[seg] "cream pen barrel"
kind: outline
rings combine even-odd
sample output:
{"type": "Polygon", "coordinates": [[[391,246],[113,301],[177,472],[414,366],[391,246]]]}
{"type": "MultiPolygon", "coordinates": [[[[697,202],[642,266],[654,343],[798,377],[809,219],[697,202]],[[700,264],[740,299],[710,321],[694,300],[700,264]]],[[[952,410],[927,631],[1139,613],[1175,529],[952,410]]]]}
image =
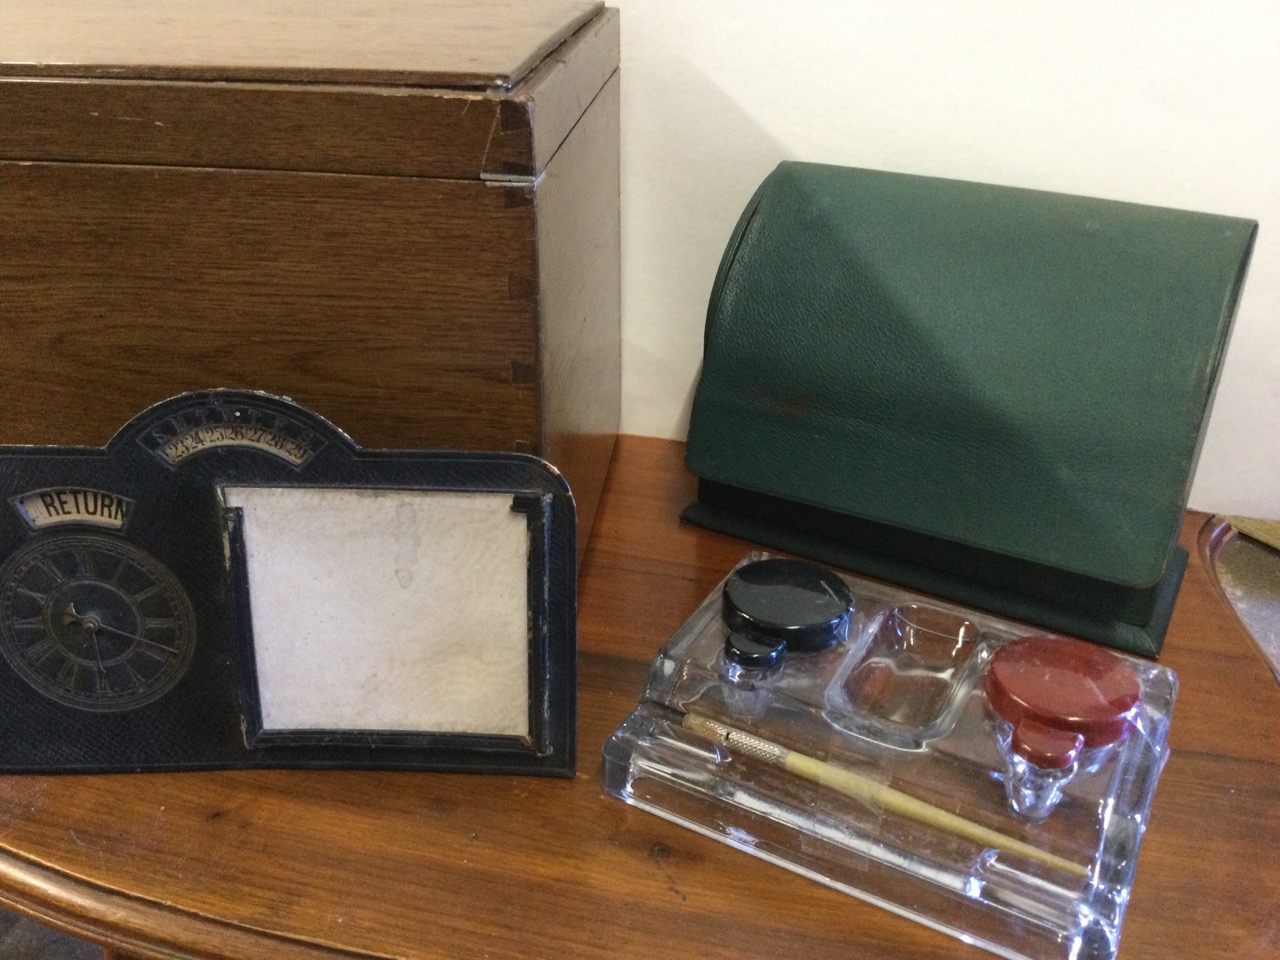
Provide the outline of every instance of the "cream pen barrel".
{"type": "Polygon", "coordinates": [[[791,750],[766,739],[694,713],[684,713],[681,723],[684,728],[698,735],[722,744],[742,754],[783,769],[796,776],[829,788],[845,795],[873,803],[890,812],[985,846],[1024,856],[1081,878],[1089,876],[1084,866],[949,812],[850,769],[791,750]]]}

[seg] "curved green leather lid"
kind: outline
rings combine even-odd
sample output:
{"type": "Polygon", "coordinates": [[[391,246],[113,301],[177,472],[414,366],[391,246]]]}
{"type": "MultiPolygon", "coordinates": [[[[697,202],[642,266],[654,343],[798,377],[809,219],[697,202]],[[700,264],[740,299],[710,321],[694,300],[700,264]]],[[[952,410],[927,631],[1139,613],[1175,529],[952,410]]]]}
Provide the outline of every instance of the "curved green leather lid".
{"type": "Polygon", "coordinates": [[[1149,587],[1160,580],[1179,527],[1217,376],[1256,229],[1254,221],[1036,191],[813,164],[783,163],[760,186],[728,246],[709,304],[703,370],[693,405],[687,464],[698,477],[1126,586],[1149,587]]]}

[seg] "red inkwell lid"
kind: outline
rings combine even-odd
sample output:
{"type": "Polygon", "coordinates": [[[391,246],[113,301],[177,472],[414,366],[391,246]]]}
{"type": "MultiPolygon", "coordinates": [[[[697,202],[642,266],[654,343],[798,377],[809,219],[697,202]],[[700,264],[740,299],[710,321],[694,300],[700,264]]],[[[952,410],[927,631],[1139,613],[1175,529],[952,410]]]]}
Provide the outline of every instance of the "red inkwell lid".
{"type": "Polygon", "coordinates": [[[1032,636],[1018,639],[999,649],[993,657],[987,674],[986,693],[994,712],[1014,726],[1012,749],[1037,766],[1049,769],[1069,767],[1083,748],[1104,746],[1124,738],[1132,724],[1132,712],[1142,693],[1136,674],[1120,657],[1098,646],[1075,639],[1057,636],[1032,636]]]}

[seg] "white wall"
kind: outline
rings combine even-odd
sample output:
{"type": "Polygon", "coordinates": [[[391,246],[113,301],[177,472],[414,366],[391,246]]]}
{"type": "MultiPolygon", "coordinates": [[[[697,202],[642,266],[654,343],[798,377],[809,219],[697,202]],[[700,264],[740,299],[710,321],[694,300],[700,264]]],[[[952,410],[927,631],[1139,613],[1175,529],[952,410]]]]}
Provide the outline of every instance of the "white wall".
{"type": "Polygon", "coordinates": [[[611,0],[623,17],[623,428],[626,432],[683,438],[698,367],[707,294],[728,234],[755,186],[781,159],[800,159],[1067,192],[1258,219],[1260,233],[1192,495],[1193,507],[1280,518],[1280,139],[1280,4],[1272,0],[1110,0],[611,0]]]}

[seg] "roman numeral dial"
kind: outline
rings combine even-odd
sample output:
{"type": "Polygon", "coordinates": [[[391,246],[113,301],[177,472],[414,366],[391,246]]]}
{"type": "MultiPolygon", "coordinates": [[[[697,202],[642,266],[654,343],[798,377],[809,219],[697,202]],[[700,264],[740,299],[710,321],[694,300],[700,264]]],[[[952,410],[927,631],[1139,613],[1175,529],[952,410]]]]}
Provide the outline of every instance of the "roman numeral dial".
{"type": "Polygon", "coordinates": [[[37,535],[13,553],[0,570],[0,651],[10,667],[36,691],[64,705],[95,712],[117,712],[136,709],[163,697],[180,681],[190,664],[195,644],[195,616],[188,596],[176,577],[150,553],[116,535],[91,533],[58,533],[37,535]]]}

